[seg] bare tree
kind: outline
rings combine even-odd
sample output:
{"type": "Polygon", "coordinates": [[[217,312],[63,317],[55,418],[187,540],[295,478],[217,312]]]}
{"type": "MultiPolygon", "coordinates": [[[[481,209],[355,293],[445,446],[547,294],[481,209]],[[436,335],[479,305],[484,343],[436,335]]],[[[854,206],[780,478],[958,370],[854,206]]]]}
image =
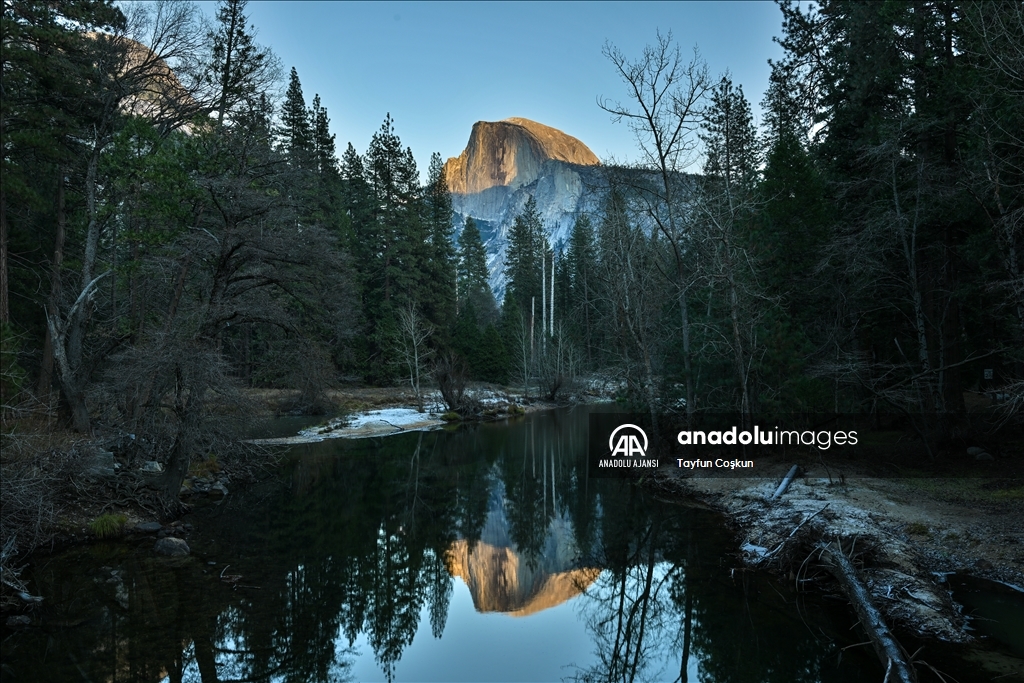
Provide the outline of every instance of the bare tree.
{"type": "Polygon", "coordinates": [[[696,133],[701,123],[701,104],[711,85],[706,64],[695,47],[691,59],[686,61],[670,32],[666,35],[658,34],[656,44],[647,46],[638,60],[631,61],[617,48],[607,43],[603,51],[626,85],[629,98],[626,104],[600,97],[598,105],[613,116],[614,121],[625,120],[635,135],[642,157],[641,165],[656,172],[659,182],[640,195],[646,197],[645,215],[664,237],[669,245],[680,314],[686,393],[686,413],[691,416],[696,406],[691,344],[688,293],[694,282],[688,255],[688,238],[682,218],[686,213],[687,186],[683,172],[697,160],[698,142],[696,133]]]}
{"type": "Polygon", "coordinates": [[[626,372],[627,381],[634,396],[642,400],[651,412],[652,425],[657,426],[656,412],[658,403],[656,368],[661,328],[660,320],[663,301],[660,275],[655,264],[656,240],[630,219],[621,196],[613,191],[599,232],[600,258],[597,278],[600,283],[604,307],[608,312],[609,331],[620,356],[620,363],[626,372]]]}
{"type": "Polygon", "coordinates": [[[428,344],[434,329],[418,312],[411,301],[406,307],[398,310],[397,316],[398,328],[393,344],[395,354],[408,373],[410,385],[414,392],[419,410],[423,412],[423,402],[421,388],[421,376],[426,373],[427,364],[432,354],[428,344]]]}
{"type": "MultiPolygon", "coordinates": [[[[78,287],[66,315],[61,315],[60,287],[54,283],[47,306],[48,345],[56,362],[61,385],[72,412],[73,426],[79,432],[90,432],[89,412],[85,402],[84,343],[98,283],[110,270],[99,273],[101,237],[107,224],[101,217],[102,204],[99,165],[104,151],[114,138],[118,122],[127,114],[144,115],[165,133],[180,127],[201,111],[202,107],[176,77],[169,64],[185,61],[198,52],[197,12],[190,3],[164,2],[149,6],[140,3],[126,7],[126,21],[112,34],[89,34],[88,51],[96,66],[95,113],[88,132],[84,190],[87,221],[78,287]]],[[[63,262],[63,229],[59,231],[54,262],[63,262]]]]}

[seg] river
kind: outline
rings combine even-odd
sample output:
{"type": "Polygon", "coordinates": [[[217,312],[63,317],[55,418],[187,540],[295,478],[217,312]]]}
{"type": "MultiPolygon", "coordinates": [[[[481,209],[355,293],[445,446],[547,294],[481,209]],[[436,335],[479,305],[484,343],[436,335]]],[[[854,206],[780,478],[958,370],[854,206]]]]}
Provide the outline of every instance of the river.
{"type": "Polygon", "coordinates": [[[37,559],[26,572],[36,590],[46,598],[31,628],[4,631],[3,679],[22,681],[542,681],[856,682],[882,679],[883,672],[869,647],[860,646],[852,612],[840,601],[795,592],[790,582],[741,568],[733,536],[715,512],[661,501],[626,481],[587,478],[587,409],[534,413],[516,420],[361,440],[334,440],[294,447],[277,476],[227,496],[222,503],[199,506],[185,518],[192,556],[173,560],[155,556],[152,537],[95,543],[37,559]]]}

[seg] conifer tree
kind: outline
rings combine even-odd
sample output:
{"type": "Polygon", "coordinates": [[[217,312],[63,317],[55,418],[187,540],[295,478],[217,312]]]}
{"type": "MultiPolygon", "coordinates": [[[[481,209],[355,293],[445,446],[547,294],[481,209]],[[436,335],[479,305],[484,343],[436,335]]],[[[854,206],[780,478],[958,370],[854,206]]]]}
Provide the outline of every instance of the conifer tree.
{"type": "Polygon", "coordinates": [[[460,310],[471,302],[479,317],[478,322],[483,325],[496,321],[497,310],[489,283],[489,274],[486,261],[486,251],[475,221],[472,217],[468,217],[459,238],[458,253],[458,285],[460,310]]]}
{"type": "Polygon", "coordinates": [[[532,195],[528,199],[523,210],[516,218],[510,230],[505,267],[507,294],[515,298],[519,307],[528,315],[531,307],[531,299],[536,299],[537,314],[540,315],[541,287],[541,260],[546,255],[547,247],[542,224],[537,208],[536,201],[532,195]]]}
{"type": "Polygon", "coordinates": [[[221,0],[216,17],[217,25],[210,35],[213,46],[211,66],[207,80],[217,89],[216,102],[219,126],[239,108],[243,109],[255,107],[260,94],[264,94],[278,76],[278,63],[271,51],[255,43],[255,29],[249,25],[245,10],[248,0],[221,0]]]}
{"type": "Polygon", "coordinates": [[[564,309],[569,323],[568,327],[573,339],[584,351],[588,364],[592,366],[594,359],[594,346],[597,338],[595,332],[597,325],[597,248],[593,228],[589,217],[585,214],[575,219],[570,235],[568,248],[563,261],[565,287],[566,291],[564,309]]]}
{"type": "Polygon", "coordinates": [[[294,165],[300,167],[305,166],[314,144],[310,112],[306,106],[300,81],[296,69],[292,66],[289,83],[281,110],[282,129],[281,133],[285,147],[294,165]]]}
{"type": "Polygon", "coordinates": [[[456,315],[456,255],[453,243],[453,215],[452,204],[444,173],[443,163],[439,154],[435,152],[431,157],[427,183],[423,195],[423,219],[426,241],[423,245],[421,258],[424,279],[417,297],[421,302],[424,313],[435,327],[444,331],[450,330],[456,315]]]}
{"type": "Polygon", "coordinates": [[[321,178],[333,181],[339,178],[338,160],[335,143],[335,135],[330,133],[329,126],[330,122],[326,108],[322,106],[319,94],[315,94],[310,113],[312,124],[312,148],[316,169],[321,178]]]}

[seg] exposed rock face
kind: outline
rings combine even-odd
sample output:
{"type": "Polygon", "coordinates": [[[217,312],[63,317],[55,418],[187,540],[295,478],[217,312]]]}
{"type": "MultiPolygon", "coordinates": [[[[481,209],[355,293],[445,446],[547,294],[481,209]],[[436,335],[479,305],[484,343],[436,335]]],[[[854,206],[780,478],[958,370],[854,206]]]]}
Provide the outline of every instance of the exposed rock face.
{"type": "Polygon", "coordinates": [[[600,163],[592,151],[577,139],[558,130],[526,119],[513,117],[499,122],[477,122],[473,127],[468,145],[459,157],[450,158],[444,167],[450,192],[463,195],[479,193],[493,187],[505,187],[514,190],[539,178],[544,162],[553,160],[586,166],[600,163]]]}
{"type": "Polygon", "coordinates": [[[596,155],[579,140],[556,129],[522,118],[510,118],[500,122],[477,122],[473,127],[469,142],[459,157],[450,158],[445,165],[446,180],[452,195],[458,231],[470,215],[477,222],[487,250],[492,289],[500,303],[505,287],[504,268],[508,231],[530,196],[534,197],[551,243],[556,246],[560,240],[566,240],[576,215],[598,207],[596,188],[600,174],[600,163],[596,155]]]}

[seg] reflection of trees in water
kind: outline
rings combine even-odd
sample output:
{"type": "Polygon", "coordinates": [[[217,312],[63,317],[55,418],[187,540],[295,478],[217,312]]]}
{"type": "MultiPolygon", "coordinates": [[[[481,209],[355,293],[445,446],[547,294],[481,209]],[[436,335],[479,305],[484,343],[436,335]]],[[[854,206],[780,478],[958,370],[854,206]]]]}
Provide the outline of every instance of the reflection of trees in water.
{"type": "MultiPolygon", "coordinates": [[[[512,426],[480,425],[449,433],[410,434],[357,442],[329,442],[312,447],[288,466],[277,489],[235,493],[200,526],[212,529],[213,547],[192,546],[222,562],[212,569],[194,556],[176,567],[120,545],[112,557],[92,558],[93,549],[78,551],[81,559],[36,570],[52,620],[67,625],[87,620],[88,628],[56,628],[44,635],[18,634],[4,643],[5,666],[18,667],[19,680],[55,680],[172,681],[334,681],[344,679],[354,656],[348,649],[362,636],[389,679],[427,616],[434,638],[443,635],[453,588],[445,554],[462,538],[467,556],[477,544],[506,547],[531,559],[537,571],[579,579],[573,591],[557,585],[559,595],[586,590],[585,610],[601,663],[579,679],[624,681],[678,678],[687,642],[704,681],[810,681],[843,681],[822,664],[827,647],[794,635],[808,629],[769,613],[778,607],[763,600],[756,581],[730,584],[721,563],[723,545],[680,509],[653,504],[624,482],[586,479],[587,415],[583,412],[536,416],[512,426]],[[225,561],[249,585],[260,589],[232,588],[217,577],[225,561]],[[485,529],[496,503],[505,517],[502,542],[485,529]],[[561,538],[574,538],[580,557],[566,557],[561,538]],[[94,568],[103,563],[120,568],[116,580],[94,568]],[[606,567],[598,581],[578,567],[606,567]]],[[[515,609],[530,609],[548,599],[538,591],[516,602],[515,609]]]]}
{"type": "Polygon", "coordinates": [[[856,682],[875,675],[870,662],[851,661],[848,651],[842,667],[837,665],[838,645],[853,643],[845,627],[839,632],[825,614],[804,613],[802,620],[786,603],[792,600],[768,584],[771,579],[741,570],[727,571],[731,539],[707,513],[641,500],[643,496],[634,488],[622,486],[605,488],[602,494],[603,566],[607,569],[598,582],[588,590],[581,609],[594,639],[599,664],[576,673],[576,681],[598,682],[671,681],[686,683],[695,678],[703,683],[856,682]]]}

